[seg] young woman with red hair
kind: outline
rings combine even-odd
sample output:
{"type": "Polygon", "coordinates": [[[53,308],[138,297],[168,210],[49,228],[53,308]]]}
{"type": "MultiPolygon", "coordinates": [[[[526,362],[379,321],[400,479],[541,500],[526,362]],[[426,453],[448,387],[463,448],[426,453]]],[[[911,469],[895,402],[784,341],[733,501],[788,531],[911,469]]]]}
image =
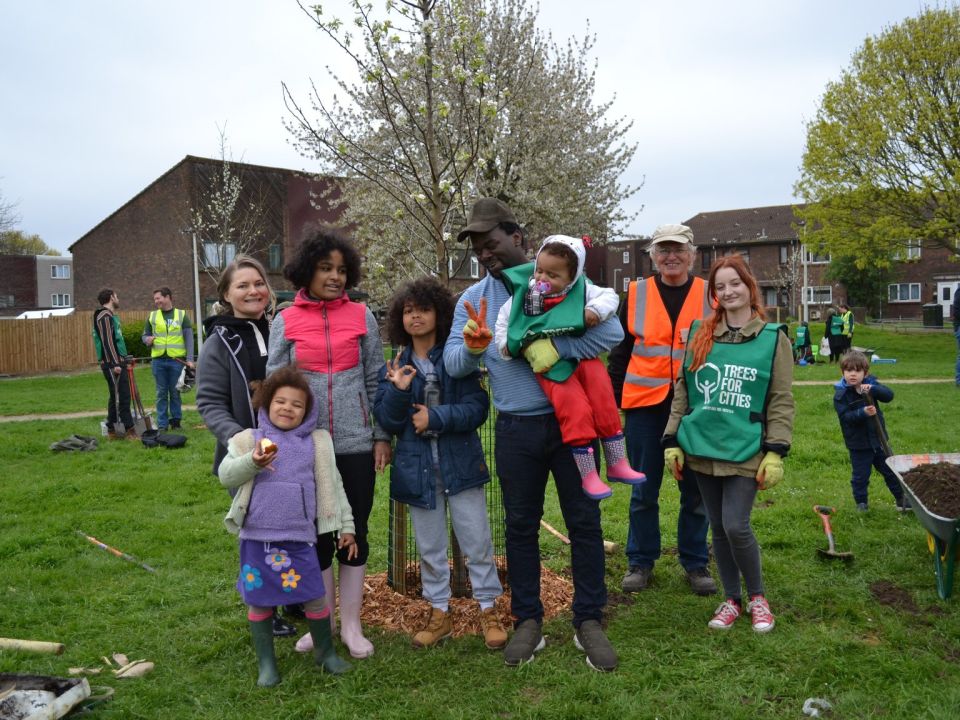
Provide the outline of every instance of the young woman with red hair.
{"type": "Polygon", "coordinates": [[[678,481],[698,483],[712,529],[714,553],[726,597],[707,626],[716,629],[728,629],[743,611],[741,582],[745,584],[753,630],[765,633],[774,627],[774,617],[765,598],[759,548],[749,520],[757,491],[773,487],[783,476],[783,458],[790,449],[795,404],[791,392],[793,365],[791,342],[781,326],[766,322],[757,282],[741,255],[718,258],[709,272],[708,291],[716,309],[713,315],[691,327],[692,337],[675,390],[671,413],[663,439],[665,463],[678,481]]]}

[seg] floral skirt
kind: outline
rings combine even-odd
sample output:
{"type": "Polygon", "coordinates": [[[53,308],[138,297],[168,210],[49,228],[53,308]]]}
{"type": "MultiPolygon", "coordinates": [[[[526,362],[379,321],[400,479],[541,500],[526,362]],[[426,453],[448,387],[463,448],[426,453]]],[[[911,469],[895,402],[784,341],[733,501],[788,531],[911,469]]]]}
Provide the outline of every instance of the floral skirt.
{"type": "Polygon", "coordinates": [[[326,594],[315,546],[311,543],[291,541],[267,542],[256,540],[240,540],[240,575],[237,582],[237,588],[245,604],[263,607],[271,607],[301,603],[320,598],[326,594]]]}

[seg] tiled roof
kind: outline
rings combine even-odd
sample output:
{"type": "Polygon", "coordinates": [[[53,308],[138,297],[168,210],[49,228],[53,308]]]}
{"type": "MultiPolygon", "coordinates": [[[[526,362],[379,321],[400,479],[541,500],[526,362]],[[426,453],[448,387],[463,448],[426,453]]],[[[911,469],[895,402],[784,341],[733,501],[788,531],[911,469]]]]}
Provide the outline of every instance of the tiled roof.
{"type": "Polygon", "coordinates": [[[729,244],[743,244],[792,239],[798,236],[791,224],[799,223],[792,210],[803,205],[781,205],[763,207],[700,213],[683,223],[693,230],[695,243],[699,246],[707,246],[729,244]]]}

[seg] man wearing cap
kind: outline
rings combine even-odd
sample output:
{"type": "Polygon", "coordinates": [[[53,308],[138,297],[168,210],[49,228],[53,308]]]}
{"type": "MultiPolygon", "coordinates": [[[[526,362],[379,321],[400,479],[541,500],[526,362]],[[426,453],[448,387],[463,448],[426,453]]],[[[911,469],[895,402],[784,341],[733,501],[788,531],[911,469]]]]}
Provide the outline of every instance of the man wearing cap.
{"type": "MultiPolygon", "coordinates": [[[[657,227],[647,249],[657,274],[652,277],[630,282],[627,301],[620,307],[620,319],[625,331],[624,339],[608,356],[608,369],[615,393],[625,414],[624,432],[631,466],[647,475],[646,483],[632,487],[626,552],[629,568],[622,585],[624,592],[637,592],[648,588],[653,575],[653,567],[661,552],[658,497],[663,477],[664,463],[661,439],[669,417],[673,396],[673,386],[682,363],[691,323],[712,313],[704,280],[690,275],[696,256],[692,230],[685,225],[671,224],[657,227]]],[[[691,479],[679,482],[681,504],[677,527],[679,559],[692,590],[699,595],[710,595],[718,590],[707,568],[709,558],[706,539],[708,523],[698,487],[691,479]]]]}
{"type": "Polygon", "coordinates": [[[611,348],[624,337],[619,323],[613,316],[577,337],[562,336],[534,341],[525,352],[526,363],[502,358],[491,341],[491,331],[501,307],[512,295],[503,279],[503,270],[529,262],[525,253],[523,232],[509,206],[494,198],[482,198],[473,206],[467,227],[457,236],[461,241],[468,240],[488,275],[465,291],[456,306],[451,333],[444,350],[444,363],[451,376],[462,377],[476,370],[482,360],[488,371],[498,417],[496,425],[495,459],[502,490],[506,527],[506,547],[515,631],[503,653],[506,665],[518,666],[530,661],[545,645],[541,629],[544,610],[540,598],[540,555],[538,537],[548,474],[552,473],[570,539],[574,597],[572,605],[575,645],[585,652],[589,667],[610,672],[619,662],[601,627],[602,612],[607,600],[604,572],[605,563],[598,502],[587,497],[581,490],[580,475],[569,446],[564,445],[558,421],[531,368],[546,371],[561,358],[590,359],[611,348]]]}

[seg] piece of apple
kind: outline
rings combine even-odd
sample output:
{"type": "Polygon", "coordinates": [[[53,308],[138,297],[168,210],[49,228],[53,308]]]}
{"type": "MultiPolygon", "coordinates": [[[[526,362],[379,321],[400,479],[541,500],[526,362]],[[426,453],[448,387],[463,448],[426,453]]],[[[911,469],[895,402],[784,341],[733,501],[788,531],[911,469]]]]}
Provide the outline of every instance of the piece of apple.
{"type": "Polygon", "coordinates": [[[278,449],[277,445],[267,438],[263,438],[260,442],[260,449],[262,454],[267,455],[275,453],[278,449]]]}

